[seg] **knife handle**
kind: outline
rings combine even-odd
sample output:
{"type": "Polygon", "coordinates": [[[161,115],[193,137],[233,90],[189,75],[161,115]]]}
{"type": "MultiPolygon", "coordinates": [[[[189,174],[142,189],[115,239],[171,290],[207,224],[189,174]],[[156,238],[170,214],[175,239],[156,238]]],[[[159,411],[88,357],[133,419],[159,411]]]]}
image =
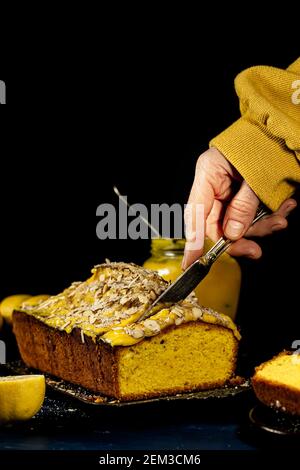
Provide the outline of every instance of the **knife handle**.
{"type": "MultiPolygon", "coordinates": [[[[216,243],[204,256],[200,258],[202,263],[208,266],[209,266],[223,253],[224,253],[233,242],[232,240],[221,237],[216,243]]],[[[257,212],[255,217],[251,225],[252,226],[253,225],[262,218],[267,215],[269,215],[269,212],[264,206],[260,205],[257,210],[257,212]]]]}

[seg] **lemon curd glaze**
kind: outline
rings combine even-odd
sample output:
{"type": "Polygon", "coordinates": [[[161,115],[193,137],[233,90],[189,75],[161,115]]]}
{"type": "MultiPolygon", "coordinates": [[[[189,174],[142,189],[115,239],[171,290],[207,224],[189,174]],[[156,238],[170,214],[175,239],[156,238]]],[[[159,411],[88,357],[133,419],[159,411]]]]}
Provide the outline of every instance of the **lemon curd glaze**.
{"type": "Polygon", "coordinates": [[[25,302],[21,306],[20,310],[44,323],[50,327],[71,333],[73,329],[77,328],[81,330],[81,338],[84,343],[84,336],[90,336],[95,342],[103,341],[108,343],[112,346],[128,346],[140,342],[143,338],[157,335],[167,327],[199,320],[211,324],[221,325],[233,331],[236,338],[240,340],[240,335],[235,325],[230,318],[208,308],[200,307],[195,296],[191,294],[185,301],[155,311],[151,317],[139,323],[135,323],[141,315],[166,288],[169,283],[155,272],[130,263],[114,262],[108,262],[97,266],[92,269],[92,275],[86,282],[76,282],[59,294],[42,301],[36,305],[31,305],[25,302]]]}

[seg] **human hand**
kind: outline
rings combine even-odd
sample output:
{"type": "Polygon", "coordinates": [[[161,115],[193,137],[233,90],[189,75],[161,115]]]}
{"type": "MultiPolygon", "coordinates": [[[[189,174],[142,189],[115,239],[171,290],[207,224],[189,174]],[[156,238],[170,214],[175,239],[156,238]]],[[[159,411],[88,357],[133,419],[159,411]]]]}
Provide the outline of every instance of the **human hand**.
{"type": "MultiPolygon", "coordinates": [[[[245,256],[256,260],[261,257],[262,251],[259,245],[248,237],[261,237],[282,229],[286,228],[288,224],[286,217],[297,205],[296,201],[290,198],[283,202],[277,211],[259,221],[251,227],[252,222],[254,218],[260,201],[256,195],[237,171],[216,148],[211,148],[202,154],[197,161],[195,176],[188,203],[194,209],[197,204],[203,204],[204,210],[205,235],[216,242],[222,235],[234,241],[227,251],[234,256],[245,256]]],[[[203,243],[195,249],[189,251],[189,242],[187,244],[182,265],[184,270],[203,253],[203,243]]],[[[195,234],[195,210],[191,210],[193,215],[189,223],[188,232],[195,234]]]]}

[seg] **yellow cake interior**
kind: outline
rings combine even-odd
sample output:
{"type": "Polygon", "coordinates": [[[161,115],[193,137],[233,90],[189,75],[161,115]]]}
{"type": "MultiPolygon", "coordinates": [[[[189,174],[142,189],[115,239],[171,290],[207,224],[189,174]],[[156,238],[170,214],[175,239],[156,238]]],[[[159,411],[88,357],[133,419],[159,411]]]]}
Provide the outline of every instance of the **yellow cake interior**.
{"type": "Polygon", "coordinates": [[[140,395],[146,393],[152,393],[176,389],[180,391],[214,387],[227,381],[231,377],[234,370],[237,345],[237,341],[231,331],[218,326],[198,322],[185,324],[183,328],[174,328],[148,340],[143,341],[133,347],[121,348],[119,359],[119,383],[121,395],[140,395]]]}
{"type": "Polygon", "coordinates": [[[257,368],[256,373],[256,378],[271,382],[275,385],[285,385],[300,390],[300,356],[293,354],[281,354],[275,358],[265,363],[259,368],[257,368]]]}

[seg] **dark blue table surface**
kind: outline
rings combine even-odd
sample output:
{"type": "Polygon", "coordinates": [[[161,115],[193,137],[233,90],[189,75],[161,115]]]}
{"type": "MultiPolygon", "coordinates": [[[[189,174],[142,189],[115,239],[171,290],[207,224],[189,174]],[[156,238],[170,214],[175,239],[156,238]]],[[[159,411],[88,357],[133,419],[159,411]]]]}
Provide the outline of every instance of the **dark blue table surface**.
{"type": "MultiPolygon", "coordinates": [[[[78,401],[71,399],[51,390],[47,390],[47,396],[41,412],[28,422],[5,425],[0,426],[0,450],[97,450],[101,451],[114,450],[248,450],[263,449],[269,446],[273,448],[276,436],[263,433],[251,425],[249,419],[249,410],[258,403],[251,389],[233,397],[209,399],[205,400],[177,401],[132,405],[119,408],[113,408],[82,404],[78,401]]],[[[6,367],[0,367],[0,374],[7,375],[6,367]]],[[[7,360],[15,360],[18,356],[12,354],[7,360]]],[[[10,342],[15,341],[10,331],[10,342]]],[[[17,351],[16,346],[8,351],[17,351]]],[[[276,445],[281,445],[279,440],[276,445]]]]}
{"type": "Polygon", "coordinates": [[[136,449],[159,450],[252,450],[264,446],[264,441],[250,428],[248,413],[255,400],[252,393],[248,391],[237,397],[218,400],[164,403],[132,406],[121,408],[99,408],[89,405],[83,405],[50,392],[40,413],[29,422],[0,426],[0,449],[37,450],[132,450],[136,449]]]}

